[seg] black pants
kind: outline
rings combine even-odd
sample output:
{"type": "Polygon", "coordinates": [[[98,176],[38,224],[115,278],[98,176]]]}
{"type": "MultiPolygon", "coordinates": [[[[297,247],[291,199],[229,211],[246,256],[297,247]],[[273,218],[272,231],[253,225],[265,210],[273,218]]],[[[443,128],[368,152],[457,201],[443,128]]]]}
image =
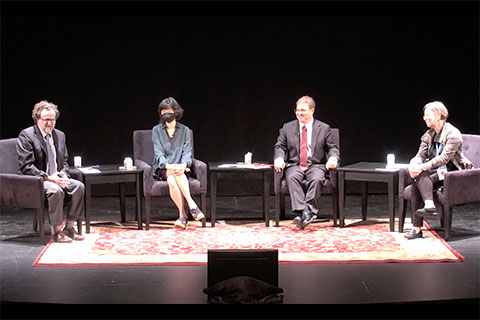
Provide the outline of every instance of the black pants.
{"type": "Polygon", "coordinates": [[[422,207],[425,200],[433,200],[433,194],[434,190],[443,185],[443,180],[440,180],[436,170],[428,170],[421,173],[418,177],[414,179],[414,183],[412,185],[412,195],[411,199],[412,211],[412,218],[413,226],[417,227],[421,227],[423,224],[423,218],[415,215],[415,211],[422,207]]]}

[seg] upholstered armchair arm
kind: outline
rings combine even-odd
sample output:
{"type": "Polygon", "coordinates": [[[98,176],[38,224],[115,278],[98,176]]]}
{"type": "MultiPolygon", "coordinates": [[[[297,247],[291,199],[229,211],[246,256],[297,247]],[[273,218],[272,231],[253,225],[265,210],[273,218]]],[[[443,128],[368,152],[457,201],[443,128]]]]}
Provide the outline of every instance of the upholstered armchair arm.
{"type": "Polygon", "coordinates": [[[43,177],[27,175],[0,173],[0,204],[3,205],[34,209],[43,208],[45,199],[43,184],[44,181],[43,177]]]}
{"type": "Polygon", "coordinates": [[[331,169],[329,170],[330,174],[330,179],[331,189],[333,190],[337,190],[338,188],[338,170],[336,169],[331,169]]]}
{"type": "Polygon", "coordinates": [[[152,189],[153,183],[153,174],[151,165],[148,164],[142,160],[139,159],[135,159],[134,162],[137,169],[143,169],[143,173],[144,191],[144,195],[147,195],[150,190],[152,189]]]}
{"type": "Polygon", "coordinates": [[[284,176],[284,170],[283,170],[280,172],[278,172],[274,170],[274,193],[277,194],[275,195],[280,194],[281,190],[281,182],[284,176]]]}
{"type": "Polygon", "coordinates": [[[398,189],[399,197],[400,199],[404,199],[404,191],[407,186],[413,183],[413,179],[411,177],[409,173],[408,168],[400,168],[399,173],[399,178],[398,176],[399,181],[399,185],[398,189]]]}
{"type": "Polygon", "coordinates": [[[83,173],[78,169],[74,167],[70,167],[66,170],[67,172],[67,173],[71,178],[79,181],[83,181],[83,173]]]}
{"type": "Polygon", "coordinates": [[[196,178],[200,181],[201,189],[201,193],[206,193],[207,191],[207,167],[206,163],[200,160],[192,158],[192,170],[196,178]]]}
{"type": "Polygon", "coordinates": [[[441,202],[445,204],[454,205],[480,201],[480,168],[475,169],[471,169],[447,172],[445,175],[443,192],[440,198],[441,202]]]}

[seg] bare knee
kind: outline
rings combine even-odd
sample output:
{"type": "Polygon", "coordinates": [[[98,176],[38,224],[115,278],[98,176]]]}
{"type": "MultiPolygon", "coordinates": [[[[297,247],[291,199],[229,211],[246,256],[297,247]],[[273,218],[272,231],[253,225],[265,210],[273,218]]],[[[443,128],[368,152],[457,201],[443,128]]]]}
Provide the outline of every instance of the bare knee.
{"type": "Polygon", "coordinates": [[[174,175],[168,175],[167,178],[167,182],[170,188],[178,189],[178,187],[177,180],[176,180],[174,175]]]}

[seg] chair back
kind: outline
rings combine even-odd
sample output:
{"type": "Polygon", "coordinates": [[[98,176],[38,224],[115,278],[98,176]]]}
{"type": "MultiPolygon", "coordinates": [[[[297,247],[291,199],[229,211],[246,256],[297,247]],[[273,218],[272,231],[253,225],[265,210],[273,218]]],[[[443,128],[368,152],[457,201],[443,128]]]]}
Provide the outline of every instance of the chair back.
{"type": "Polygon", "coordinates": [[[480,168],[480,135],[466,134],[462,134],[463,142],[463,151],[465,156],[473,163],[475,169],[476,168],[480,168]]]}
{"type": "Polygon", "coordinates": [[[339,152],[340,150],[340,138],[339,129],[337,128],[331,128],[331,131],[333,135],[334,140],[337,145],[339,152]]]}
{"type": "Polygon", "coordinates": [[[18,138],[11,138],[9,139],[4,139],[0,140],[0,152],[2,160],[0,162],[0,173],[18,174],[19,164],[16,148],[18,138]]]}
{"type": "MultiPolygon", "coordinates": [[[[152,165],[154,160],[154,151],[152,137],[152,130],[150,129],[148,130],[135,130],[133,133],[133,151],[134,159],[138,159],[143,161],[148,164],[152,165]]],[[[191,155],[192,153],[192,160],[194,157],[194,147],[193,132],[194,131],[190,130],[190,134],[192,150],[191,155]]]]}

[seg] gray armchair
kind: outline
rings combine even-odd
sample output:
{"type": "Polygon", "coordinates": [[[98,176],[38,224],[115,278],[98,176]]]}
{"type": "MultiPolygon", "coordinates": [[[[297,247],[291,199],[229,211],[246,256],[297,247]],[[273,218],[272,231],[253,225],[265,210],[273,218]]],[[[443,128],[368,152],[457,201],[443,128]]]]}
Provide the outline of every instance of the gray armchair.
{"type": "MultiPolygon", "coordinates": [[[[443,187],[434,191],[434,201],[436,206],[439,210],[441,226],[444,228],[444,239],[448,240],[451,232],[452,216],[452,206],[480,201],[480,135],[463,134],[463,151],[465,155],[474,165],[473,169],[446,172],[443,187]]],[[[416,210],[422,207],[424,201],[412,192],[412,185],[413,181],[410,176],[407,168],[402,168],[399,172],[399,211],[400,215],[399,222],[399,232],[403,232],[404,224],[408,202],[410,202],[411,214],[413,215],[416,210]]]]}
{"type": "MultiPolygon", "coordinates": [[[[37,226],[39,226],[39,233],[40,241],[44,244],[44,230],[45,210],[48,206],[44,191],[43,185],[44,179],[41,177],[19,174],[18,171],[18,158],[16,148],[18,138],[0,140],[0,153],[2,156],[0,163],[0,205],[5,206],[24,208],[31,209],[36,209],[33,224],[33,230],[37,232],[37,226]]],[[[81,233],[81,219],[77,220],[79,232],[81,233]]]]}
{"type": "MultiPolygon", "coordinates": [[[[135,130],[133,134],[134,164],[139,169],[143,169],[144,190],[145,204],[145,218],[146,230],[149,230],[150,222],[151,197],[169,196],[169,189],[167,181],[160,181],[153,179],[152,165],[154,160],[154,151],[152,139],[152,130],[135,130]]],[[[190,191],[192,196],[200,196],[201,200],[200,205],[202,212],[206,213],[207,174],[207,165],[203,162],[194,158],[194,148],[193,131],[190,129],[192,150],[192,164],[191,168],[192,173],[189,179],[190,191]]],[[[204,228],[206,224],[206,217],[201,221],[204,228]]]]}
{"type": "MultiPolygon", "coordinates": [[[[285,195],[289,195],[288,186],[286,180],[284,177],[284,170],[281,172],[274,172],[274,182],[275,204],[275,226],[279,226],[280,219],[285,219],[285,195]]],[[[329,170],[330,176],[326,186],[322,185],[321,190],[321,195],[327,194],[331,194],[332,198],[332,207],[333,225],[337,227],[337,221],[339,214],[338,182],[337,171],[336,169],[332,170],[329,170]]],[[[332,132],[335,142],[340,150],[340,136],[338,128],[331,128],[332,132]]]]}

